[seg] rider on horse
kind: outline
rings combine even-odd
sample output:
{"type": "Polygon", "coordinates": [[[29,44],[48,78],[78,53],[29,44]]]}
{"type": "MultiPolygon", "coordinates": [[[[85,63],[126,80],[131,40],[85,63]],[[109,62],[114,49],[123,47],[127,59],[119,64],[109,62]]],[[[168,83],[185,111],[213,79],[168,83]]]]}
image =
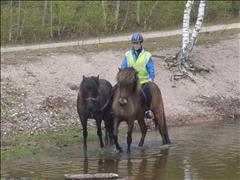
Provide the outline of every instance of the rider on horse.
{"type": "Polygon", "coordinates": [[[138,75],[143,92],[144,100],[145,98],[145,103],[147,110],[146,114],[148,118],[153,118],[153,114],[152,111],[149,111],[151,102],[151,94],[149,86],[149,81],[154,81],[155,75],[154,64],[153,62],[151,53],[144,49],[142,45],[143,41],[143,37],[141,33],[135,32],[132,36],[131,41],[133,46],[131,50],[130,50],[125,53],[125,57],[122,62],[121,65],[121,69],[125,69],[127,67],[133,67],[138,73],[138,75]]]}

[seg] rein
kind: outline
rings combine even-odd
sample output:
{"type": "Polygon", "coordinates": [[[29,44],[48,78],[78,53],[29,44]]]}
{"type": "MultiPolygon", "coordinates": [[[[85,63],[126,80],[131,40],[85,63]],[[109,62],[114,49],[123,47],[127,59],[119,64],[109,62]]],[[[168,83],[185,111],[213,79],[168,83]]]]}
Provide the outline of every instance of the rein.
{"type": "MultiPolygon", "coordinates": [[[[104,105],[98,110],[96,110],[102,112],[107,106],[109,103],[111,99],[111,97],[109,98],[108,99],[104,105]]],[[[87,101],[91,101],[98,102],[99,100],[99,96],[97,96],[96,98],[90,97],[84,99],[87,101]]]]}

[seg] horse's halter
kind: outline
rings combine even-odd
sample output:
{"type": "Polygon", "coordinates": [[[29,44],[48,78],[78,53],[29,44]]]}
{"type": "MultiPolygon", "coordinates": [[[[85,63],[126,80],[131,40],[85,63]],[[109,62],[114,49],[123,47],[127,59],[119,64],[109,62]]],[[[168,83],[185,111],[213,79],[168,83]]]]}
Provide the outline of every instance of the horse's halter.
{"type": "Polygon", "coordinates": [[[100,98],[99,95],[96,97],[89,97],[85,98],[85,101],[88,102],[93,102],[96,106],[98,103],[100,98]]]}
{"type": "Polygon", "coordinates": [[[95,98],[91,97],[85,98],[86,101],[90,101],[97,102],[99,101],[99,96],[98,96],[95,98]]]}

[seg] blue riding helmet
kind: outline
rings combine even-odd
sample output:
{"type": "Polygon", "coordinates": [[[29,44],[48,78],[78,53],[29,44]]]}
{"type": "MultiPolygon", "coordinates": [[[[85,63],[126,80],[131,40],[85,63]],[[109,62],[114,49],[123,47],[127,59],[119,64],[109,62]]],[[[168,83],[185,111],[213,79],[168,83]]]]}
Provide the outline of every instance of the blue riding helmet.
{"type": "Polygon", "coordinates": [[[140,34],[142,33],[136,32],[134,33],[133,34],[131,40],[133,43],[136,42],[141,42],[142,44],[143,40],[143,36],[140,34]]]}

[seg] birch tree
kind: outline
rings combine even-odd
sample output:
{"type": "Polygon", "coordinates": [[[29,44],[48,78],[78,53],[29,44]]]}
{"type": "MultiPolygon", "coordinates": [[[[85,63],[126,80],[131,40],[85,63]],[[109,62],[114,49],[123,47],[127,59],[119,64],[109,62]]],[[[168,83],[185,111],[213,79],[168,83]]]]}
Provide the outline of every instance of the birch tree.
{"type": "Polygon", "coordinates": [[[198,15],[196,23],[194,29],[193,28],[191,39],[190,36],[190,32],[189,34],[190,28],[190,16],[194,0],[188,0],[185,6],[183,21],[183,25],[182,42],[182,47],[178,53],[176,54],[176,58],[179,66],[179,70],[183,72],[186,72],[190,70],[194,70],[193,66],[189,63],[189,54],[192,50],[197,41],[197,36],[200,30],[203,21],[206,3],[206,0],[201,0],[199,4],[198,15]]]}

